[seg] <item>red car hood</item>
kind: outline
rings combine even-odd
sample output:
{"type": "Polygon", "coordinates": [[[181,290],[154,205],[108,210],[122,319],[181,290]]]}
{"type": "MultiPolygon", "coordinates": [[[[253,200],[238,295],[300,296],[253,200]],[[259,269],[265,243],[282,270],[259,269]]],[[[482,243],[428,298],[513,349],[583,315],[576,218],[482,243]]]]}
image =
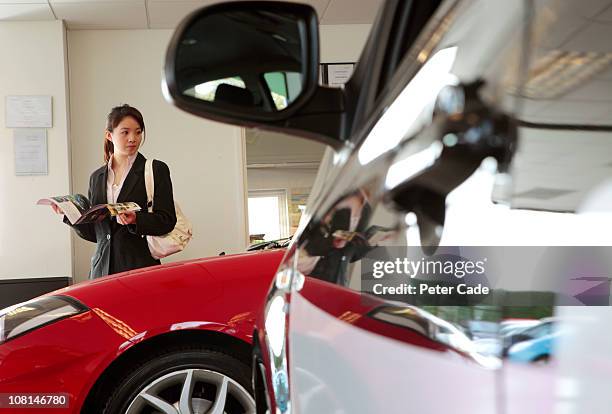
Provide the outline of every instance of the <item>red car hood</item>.
{"type": "Polygon", "coordinates": [[[48,294],[72,296],[89,307],[95,313],[114,324],[129,327],[130,332],[146,332],[151,333],[184,328],[191,325],[218,324],[225,327],[238,321],[246,324],[245,329],[251,329],[253,316],[262,304],[276,270],[285,252],[281,249],[207,258],[173,263],[136,270],[81,283],[48,294]]]}
{"type": "Polygon", "coordinates": [[[283,249],[265,251],[249,252],[232,255],[218,256],[175,262],[120,273],[82,282],[68,287],[51,292],[46,295],[67,295],[79,300],[89,307],[96,306],[115,301],[120,291],[127,289],[131,290],[136,289],[151,293],[155,291],[162,291],[166,293],[171,290],[183,287],[187,285],[200,288],[218,288],[217,283],[229,284],[240,281],[251,281],[264,282],[267,288],[285,252],[283,249]]]}

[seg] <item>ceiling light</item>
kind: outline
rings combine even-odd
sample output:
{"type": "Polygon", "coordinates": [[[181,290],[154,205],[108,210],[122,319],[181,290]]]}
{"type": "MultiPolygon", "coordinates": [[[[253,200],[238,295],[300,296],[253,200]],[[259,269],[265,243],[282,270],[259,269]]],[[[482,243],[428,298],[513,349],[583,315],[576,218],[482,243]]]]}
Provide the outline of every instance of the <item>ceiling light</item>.
{"type": "MultiPolygon", "coordinates": [[[[532,99],[555,99],[582,85],[607,68],[612,64],[612,53],[578,52],[554,50],[541,57],[536,61],[522,90],[521,96],[532,99]]],[[[516,87],[513,93],[517,92],[516,87]]]]}

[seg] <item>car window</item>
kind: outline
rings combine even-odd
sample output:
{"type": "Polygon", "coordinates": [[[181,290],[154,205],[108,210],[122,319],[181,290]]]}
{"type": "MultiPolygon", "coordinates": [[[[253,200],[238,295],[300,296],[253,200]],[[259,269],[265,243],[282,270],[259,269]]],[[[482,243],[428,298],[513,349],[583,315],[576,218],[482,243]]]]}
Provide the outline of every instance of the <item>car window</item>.
{"type": "Polygon", "coordinates": [[[203,100],[211,102],[215,101],[216,92],[219,86],[223,84],[234,86],[243,89],[247,89],[244,80],[239,76],[230,77],[208,81],[197,85],[184,92],[187,95],[203,100]]]}
{"type": "Polygon", "coordinates": [[[384,68],[379,81],[378,93],[383,91],[402,60],[442,2],[442,0],[422,1],[409,1],[400,2],[394,17],[393,26],[387,52],[384,59],[383,68],[384,68]]]}
{"type": "Polygon", "coordinates": [[[526,330],[521,333],[535,339],[545,335],[549,335],[552,331],[552,324],[550,323],[545,323],[534,327],[526,330]]]}
{"type": "Polygon", "coordinates": [[[441,32],[432,37],[437,28],[442,32],[449,26],[439,27],[453,2],[447,2],[448,6],[439,7],[444,2],[437,1],[411,1],[389,2],[383,7],[353,74],[345,89],[347,113],[347,124],[351,125],[350,130],[358,132],[348,134],[346,138],[356,143],[365,137],[359,131],[376,122],[376,113],[391,103],[391,98],[387,92],[393,92],[398,83],[405,83],[406,77],[413,76],[423,62],[422,56],[417,62],[417,57],[427,44],[429,52],[441,38],[441,32]],[[374,45],[384,42],[386,46],[382,48],[374,45]],[[414,51],[409,58],[409,51],[414,51]],[[398,71],[401,64],[403,69],[398,71]]]}

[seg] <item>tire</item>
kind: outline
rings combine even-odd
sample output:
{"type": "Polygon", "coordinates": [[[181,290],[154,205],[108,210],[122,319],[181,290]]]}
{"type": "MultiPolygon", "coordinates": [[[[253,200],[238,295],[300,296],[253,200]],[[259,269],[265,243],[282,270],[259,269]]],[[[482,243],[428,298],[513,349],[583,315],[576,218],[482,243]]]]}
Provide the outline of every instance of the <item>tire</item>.
{"type": "Polygon", "coordinates": [[[255,414],[255,406],[250,383],[251,371],[250,367],[238,359],[228,354],[204,347],[192,346],[182,346],[147,355],[134,363],[126,370],[115,386],[101,402],[104,406],[102,414],[135,414],[164,413],[183,414],[187,412],[195,414],[207,413],[216,404],[222,408],[218,413],[237,414],[255,414]],[[192,411],[185,410],[188,405],[192,411]]]}

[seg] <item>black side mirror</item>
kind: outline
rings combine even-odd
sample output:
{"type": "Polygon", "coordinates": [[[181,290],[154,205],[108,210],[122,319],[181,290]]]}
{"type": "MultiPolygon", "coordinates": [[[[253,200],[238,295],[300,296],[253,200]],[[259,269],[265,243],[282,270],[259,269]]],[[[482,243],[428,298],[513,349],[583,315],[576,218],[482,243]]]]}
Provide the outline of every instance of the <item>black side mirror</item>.
{"type": "Polygon", "coordinates": [[[314,94],[318,86],[318,26],[316,13],[311,6],[292,3],[255,1],[222,3],[200,9],[186,18],[177,29],[169,46],[165,66],[166,98],[181,109],[199,116],[223,122],[246,126],[284,121],[300,109],[314,94]]]}

